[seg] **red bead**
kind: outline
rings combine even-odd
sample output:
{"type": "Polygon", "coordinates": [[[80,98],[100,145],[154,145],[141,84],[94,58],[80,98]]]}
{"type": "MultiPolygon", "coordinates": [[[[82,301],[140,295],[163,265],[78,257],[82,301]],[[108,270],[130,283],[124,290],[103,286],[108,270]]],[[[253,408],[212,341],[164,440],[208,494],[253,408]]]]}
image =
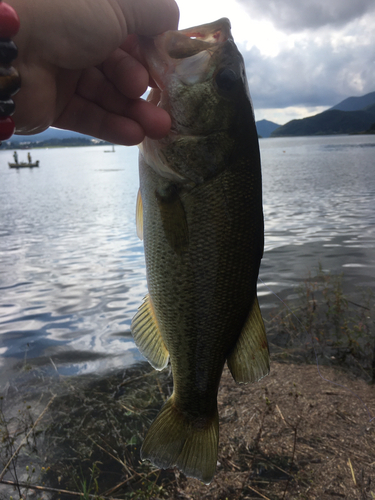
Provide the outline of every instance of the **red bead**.
{"type": "Polygon", "coordinates": [[[6,118],[0,118],[0,141],[3,141],[9,139],[13,134],[15,129],[15,125],[13,120],[10,116],[6,118]]]}
{"type": "Polygon", "coordinates": [[[15,10],[8,4],[0,1],[0,38],[9,38],[15,36],[19,30],[20,24],[19,18],[15,10]]]}

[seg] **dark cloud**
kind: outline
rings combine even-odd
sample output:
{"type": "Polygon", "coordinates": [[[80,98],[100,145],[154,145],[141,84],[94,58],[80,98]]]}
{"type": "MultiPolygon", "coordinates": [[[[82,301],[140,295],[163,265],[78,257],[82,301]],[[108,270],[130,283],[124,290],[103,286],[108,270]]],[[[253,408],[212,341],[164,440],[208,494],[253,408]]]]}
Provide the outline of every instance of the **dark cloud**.
{"type": "Polygon", "coordinates": [[[370,12],[375,10],[375,0],[237,0],[246,10],[252,18],[265,19],[271,21],[276,28],[289,33],[298,32],[308,29],[315,29],[330,25],[330,26],[339,27],[347,24],[352,21],[361,17],[370,12]]]}
{"type": "Polygon", "coordinates": [[[291,106],[300,106],[304,107],[325,106],[329,107],[352,95],[362,95],[375,90],[375,35],[369,40],[366,36],[362,42],[337,44],[332,42],[329,36],[324,39],[315,40],[313,39],[296,42],[292,48],[284,49],[275,57],[264,56],[256,46],[248,51],[242,50],[245,61],[250,90],[254,104],[255,109],[274,108],[283,108],[291,106]]]}

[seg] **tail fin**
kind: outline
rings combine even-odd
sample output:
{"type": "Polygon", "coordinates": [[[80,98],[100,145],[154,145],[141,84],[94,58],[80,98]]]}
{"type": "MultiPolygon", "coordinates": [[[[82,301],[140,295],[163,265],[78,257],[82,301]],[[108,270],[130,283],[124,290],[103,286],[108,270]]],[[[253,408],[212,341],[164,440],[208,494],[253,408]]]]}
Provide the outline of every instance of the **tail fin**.
{"type": "Polygon", "coordinates": [[[202,425],[201,421],[191,420],[182,414],[173,404],[173,395],[166,403],[151,426],[146,437],[141,450],[141,458],[150,460],[156,466],[164,469],[176,466],[188,476],[196,478],[207,484],[211,482],[215,472],[217,459],[219,424],[217,409],[214,416],[202,425]]]}

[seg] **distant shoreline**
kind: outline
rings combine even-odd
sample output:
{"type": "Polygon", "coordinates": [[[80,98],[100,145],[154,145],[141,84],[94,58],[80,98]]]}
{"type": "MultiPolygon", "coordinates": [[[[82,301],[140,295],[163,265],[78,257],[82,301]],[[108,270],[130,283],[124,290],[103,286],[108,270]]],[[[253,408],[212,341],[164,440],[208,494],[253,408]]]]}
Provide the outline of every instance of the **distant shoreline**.
{"type": "MultiPolygon", "coordinates": [[[[110,142],[97,139],[66,138],[68,139],[54,139],[43,141],[18,142],[12,141],[6,141],[0,146],[0,150],[15,150],[38,149],[50,148],[71,147],[94,146],[104,146],[113,145],[110,142]]],[[[270,138],[270,139],[284,137],[284,138],[291,137],[314,137],[324,135],[334,136],[343,135],[375,135],[375,130],[367,130],[367,131],[347,133],[348,134],[322,134],[300,135],[302,136],[292,135],[264,137],[259,136],[259,139],[270,138]]]]}
{"type": "Polygon", "coordinates": [[[71,137],[73,138],[59,139],[53,139],[42,141],[32,141],[28,142],[24,141],[23,142],[9,141],[3,142],[0,148],[2,150],[14,150],[35,149],[48,148],[71,147],[94,146],[101,146],[112,145],[107,141],[96,139],[77,138],[71,137]]]}

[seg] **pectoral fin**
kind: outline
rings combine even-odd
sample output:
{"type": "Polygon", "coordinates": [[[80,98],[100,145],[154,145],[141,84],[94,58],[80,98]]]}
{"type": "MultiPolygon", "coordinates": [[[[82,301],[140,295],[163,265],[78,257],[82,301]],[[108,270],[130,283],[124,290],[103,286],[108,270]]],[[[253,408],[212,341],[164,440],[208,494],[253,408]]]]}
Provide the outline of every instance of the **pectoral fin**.
{"type": "Polygon", "coordinates": [[[143,240],[143,206],[141,194],[140,189],[138,191],[136,205],[136,224],[137,234],[140,240],[143,240]]]}
{"type": "Polygon", "coordinates": [[[243,383],[254,382],[262,378],[269,373],[269,350],[263,321],[257,298],[255,298],[252,308],[249,314],[239,338],[233,350],[227,359],[227,363],[234,379],[238,383],[243,383]]]}
{"type": "Polygon", "coordinates": [[[148,360],[153,367],[158,370],[162,370],[168,363],[169,354],[161,335],[157,321],[149,295],[148,294],[145,298],[143,303],[134,317],[131,324],[131,331],[136,344],[140,351],[148,360]]]}
{"type": "Polygon", "coordinates": [[[169,185],[167,188],[157,191],[156,195],[162,223],[166,238],[170,245],[177,254],[181,254],[182,251],[187,248],[189,241],[189,233],[185,210],[177,189],[173,185],[169,185]]]}

